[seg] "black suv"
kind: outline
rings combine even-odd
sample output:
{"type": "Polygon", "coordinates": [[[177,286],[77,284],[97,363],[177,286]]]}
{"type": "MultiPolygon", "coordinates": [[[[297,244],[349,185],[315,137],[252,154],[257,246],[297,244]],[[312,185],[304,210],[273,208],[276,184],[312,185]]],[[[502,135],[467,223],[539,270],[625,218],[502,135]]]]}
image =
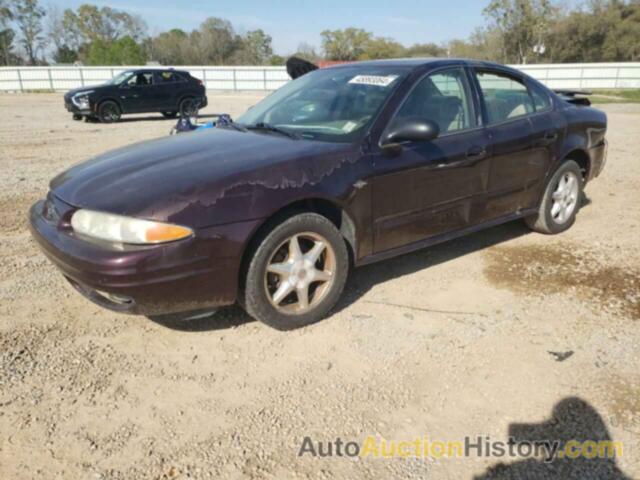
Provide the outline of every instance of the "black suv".
{"type": "Polygon", "coordinates": [[[158,112],[171,119],[179,113],[183,115],[193,115],[207,104],[205,89],[202,81],[191,76],[188,72],[170,69],[138,69],[124,71],[105,84],[70,90],[64,95],[65,106],[68,111],[73,113],[73,118],[79,120],[85,117],[98,119],[104,123],[117,122],[122,114],[158,112]]]}

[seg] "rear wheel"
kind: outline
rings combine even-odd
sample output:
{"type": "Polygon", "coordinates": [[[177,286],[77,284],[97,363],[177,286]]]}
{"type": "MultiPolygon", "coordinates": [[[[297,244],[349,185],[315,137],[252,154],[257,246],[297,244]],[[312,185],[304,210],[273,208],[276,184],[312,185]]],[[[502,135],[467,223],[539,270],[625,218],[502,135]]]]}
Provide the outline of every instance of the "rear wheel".
{"type": "Polygon", "coordinates": [[[179,107],[180,114],[184,117],[188,117],[195,116],[198,112],[198,105],[196,101],[193,97],[188,97],[181,100],[179,107]]]}
{"type": "Polygon", "coordinates": [[[578,164],[572,160],[568,160],[561,164],[549,181],[544,193],[538,214],[524,219],[528,226],[535,231],[547,234],[557,234],[569,229],[574,223],[582,198],[584,184],[581,170],[578,164]]]}
{"type": "Polygon", "coordinates": [[[117,103],[110,100],[106,100],[99,105],[98,112],[98,117],[101,123],[111,123],[116,122],[120,119],[121,113],[120,109],[117,103]]]}
{"type": "Polygon", "coordinates": [[[168,111],[164,112],[161,112],[164,117],[167,118],[174,118],[176,117],[178,112],[174,111],[168,111]]]}
{"type": "Polygon", "coordinates": [[[271,230],[258,245],[247,268],[245,287],[240,301],[251,316],[279,330],[289,330],[314,323],[322,319],[336,303],[342,292],[347,277],[349,265],[346,245],[340,233],[328,219],[315,213],[303,213],[290,218],[271,230]]]}

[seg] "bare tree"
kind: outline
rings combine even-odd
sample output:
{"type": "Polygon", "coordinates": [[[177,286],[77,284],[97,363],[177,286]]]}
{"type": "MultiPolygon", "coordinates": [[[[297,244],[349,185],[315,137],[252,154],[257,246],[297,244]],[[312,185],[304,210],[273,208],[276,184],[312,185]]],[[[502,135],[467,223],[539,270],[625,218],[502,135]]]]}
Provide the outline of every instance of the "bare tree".
{"type": "Polygon", "coordinates": [[[37,62],[37,54],[42,51],[46,44],[43,34],[42,18],[45,16],[45,10],[39,5],[37,0],[18,0],[15,5],[15,21],[18,27],[20,34],[20,42],[24,49],[27,56],[27,60],[30,65],[35,65],[37,62]]]}

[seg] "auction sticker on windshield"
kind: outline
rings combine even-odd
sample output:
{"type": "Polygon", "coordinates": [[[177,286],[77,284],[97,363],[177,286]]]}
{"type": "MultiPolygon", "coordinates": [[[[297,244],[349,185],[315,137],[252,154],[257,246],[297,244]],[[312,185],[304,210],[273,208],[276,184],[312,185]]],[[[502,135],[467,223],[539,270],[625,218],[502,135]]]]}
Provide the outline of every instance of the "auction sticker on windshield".
{"type": "Polygon", "coordinates": [[[399,75],[377,76],[379,75],[357,75],[347,82],[351,84],[356,84],[378,86],[386,87],[390,85],[399,75]]]}

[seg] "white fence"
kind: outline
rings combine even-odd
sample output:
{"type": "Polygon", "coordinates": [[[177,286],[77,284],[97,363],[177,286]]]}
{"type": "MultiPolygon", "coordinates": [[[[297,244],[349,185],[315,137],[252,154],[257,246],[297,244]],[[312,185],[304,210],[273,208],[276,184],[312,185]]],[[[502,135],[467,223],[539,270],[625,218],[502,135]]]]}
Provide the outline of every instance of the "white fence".
{"type": "MultiPolygon", "coordinates": [[[[540,80],[551,88],[594,89],[640,88],[640,63],[549,64],[513,65],[515,67],[540,80]]],[[[0,91],[57,90],[65,90],[104,82],[126,69],[143,67],[0,67],[0,91]]],[[[227,67],[205,66],[187,66],[177,68],[189,71],[194,76],[202,80],[208,90],[234,91],[253,90],[275,90],[287,82],[289,78],[284,67],[227,67]]]]}

